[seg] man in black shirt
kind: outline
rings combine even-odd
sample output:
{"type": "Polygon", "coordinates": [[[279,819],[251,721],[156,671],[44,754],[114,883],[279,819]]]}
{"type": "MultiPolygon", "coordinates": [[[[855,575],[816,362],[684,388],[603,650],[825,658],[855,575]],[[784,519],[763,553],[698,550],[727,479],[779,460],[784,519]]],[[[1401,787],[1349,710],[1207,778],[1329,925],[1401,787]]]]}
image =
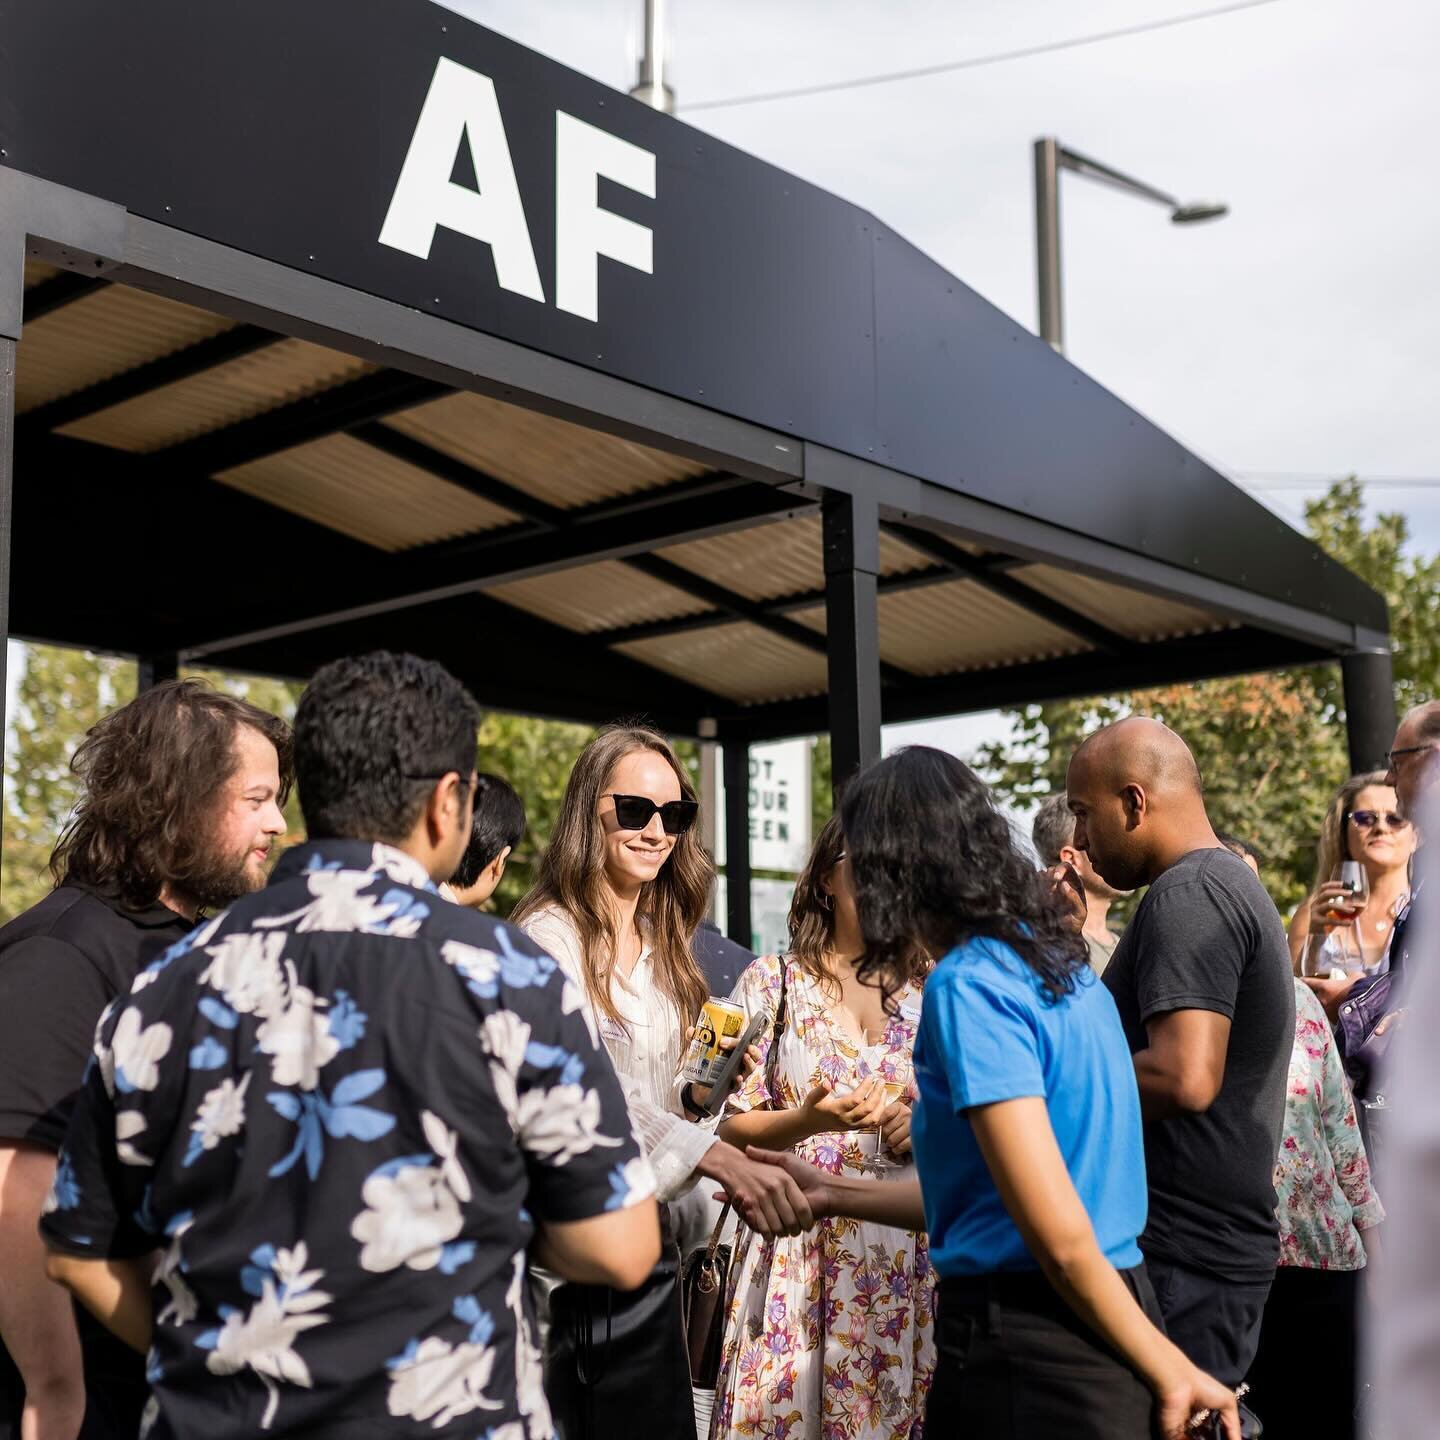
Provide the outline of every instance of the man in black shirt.
{"type": "Polygon", "coordinates": [[[280,807],[291,780],[289,727],[275,717],[194,681],[178,681],[150,690],[93,727],[72,762],[82,785],[79,805],[51,860],[58,888],[0,930],[0,1275],[0,1440],[21,1436],[22,1417],[30,1420],[29,1435],[134,1440],[146,1394],[143,1361],[81,1310],[45,1275],[45,1253],[37,1227],[101,1011],[190,929],[201,908],[219,907],[263,884],[269,847],[286,829],[280,807]]]}
{"type": "Polygon", "coordinates": [[[1273,904],[1251,869],[1216,838],[1206,814],[1198,768],[1182,739],[1154,719],[1132,717],[1095,734],[1078,749],[1070,764],[1066,790],[1076,821],[1076,841],[1106,882],[1119,889],[1150,886],[1104,974],[1131,1045],[1142,1105],[1150,1210],[1140,1243],[1170,1336],[1195,1363],[1232,1386],[1241,1382],[1250,1364],[1279,1253],[1273,1174],[1280,1141],[1294,1022],[1293,979],[1283,927],[1273,904]]]}

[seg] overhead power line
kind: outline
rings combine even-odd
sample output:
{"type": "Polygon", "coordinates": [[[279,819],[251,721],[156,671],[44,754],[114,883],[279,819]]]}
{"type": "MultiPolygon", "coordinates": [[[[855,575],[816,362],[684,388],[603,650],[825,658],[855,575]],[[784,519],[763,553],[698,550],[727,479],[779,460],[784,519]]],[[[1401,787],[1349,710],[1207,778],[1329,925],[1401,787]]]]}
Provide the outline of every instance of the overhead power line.
{"type": "Polygon", "coordinates": [[[1111,30],[915,68],[799,87],[680,104],[677,109],[685,113],[800,98],[911,80],[1003,63],[1134,36],[1201,21],[1278,2],[1274,0],[1236,0],[1229,4],[1111,30]]]}
{"type": "Polygon", "coordinates": [[[1289,472],[1232,472],[1235,479],[1249,488],[1269,491],[1292,490],[1311,490],[1325,487],[1342,480],[1354,478],[1367,489],[1423,489],[1440,487],[1440,476],[1404,476],[1388,475],[1368,476],[1359,472],[1336,472],[1293,473],[1289,472]]]}

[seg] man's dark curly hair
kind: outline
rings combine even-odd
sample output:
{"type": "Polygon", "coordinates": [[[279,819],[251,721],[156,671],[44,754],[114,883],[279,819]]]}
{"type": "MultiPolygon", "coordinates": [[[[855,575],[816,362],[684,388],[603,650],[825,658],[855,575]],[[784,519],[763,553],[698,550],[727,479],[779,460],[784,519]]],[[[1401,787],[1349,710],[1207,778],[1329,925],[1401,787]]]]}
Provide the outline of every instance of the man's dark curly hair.
{"type": "Polygon", "coordinates": [[[410,835],[437,780],[453,770],[468,784],[475,767],[479,710],[466,688],[441,665],[412,655],[378,651],[329,663],[317,672],[301,697],[295,720],[295,766],[301,805],[310,839],[348,838],[397,843],[410,835]]]}
{"type": "Polygon", "coordinates": [[[93,726],[75,752],[71,767],[81,782],[81,797],[51,856],[50,867],[57,885],[71,883],[116,893],[128,907],[142,911],[156,902],[164,885],[191,891],[214,868],[213,839],[218,797],[239,766],[235,743],[238,729],[249,727],[268,739],[277,751],[283,806],[293,780],[291,728],[278,717],[195,679],[180,679],[152,687],[93,726]]]}
{"type": "Polygon", "coordinates": [[[866,950],[857,973],[891,999],[912,977],[916,941],[936,960],[973,938],[993,938],[1013,948],[1037,975],[1052,1001],[1070,992],[1088,959],[1083,940],[1067,928],[1066,919],[1031,863],[1017,847],[1008,822],[997,810],[989,789],[961,760],[938,750],[919,746],[902,749],[858,774],[842,795],[841,815],[866,950]]]}

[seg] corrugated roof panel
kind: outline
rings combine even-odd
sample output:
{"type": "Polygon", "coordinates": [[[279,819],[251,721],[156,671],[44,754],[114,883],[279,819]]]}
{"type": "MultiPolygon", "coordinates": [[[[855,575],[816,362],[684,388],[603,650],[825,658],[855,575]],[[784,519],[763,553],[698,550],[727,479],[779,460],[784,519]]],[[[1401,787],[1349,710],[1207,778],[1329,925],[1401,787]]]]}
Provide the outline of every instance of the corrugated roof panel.
{"type": "Polygon", "coordinates": [[[488,529],[515,518],[500,507],[344,435],[333,435],[235,468],[217,477],[227,485],[389,552],[488,529]]]}
{"type": "Polygon", "coordinates": [[[487,594],[568,629],[587,633],[709,611],[711,606],[617,561],[606,561],[511,582],[488,590],[487,594]]]}
{"type": "MultiPolygon", "coordinates": [[[[958,580],[880,596],[878,605],[881,658],[923,676],[1022,663],[1085,652],[1093,647],[974,582],[958,580]]],[[[823,634],[825,628],[824,607],[795,613],[794,619],[823,634]]]]}
{"type": "Polygon", "coordinates": [[[149,452],[236,423],[375,370],[374,365],[306,341],[286,339],[62,427],[60,433],[134,452],[149,452]]]}
{"type": "Polygon", "coordinates": [[[1137,640],[1153,641],[1229,628],[1230,622],[1214,613],[1151,594],[1051,566],[1035,565],[1014,571],[1015,578],[1120,633],[1137,640]]]}
{"type": "Polygon", "coordinates": [[[391,417],[386,422],[397,430],[554,505],[568,508],[644,490],[705,473],[705,466],[651,448],[483,396],[467,393],[442,398],[391,417]]]}
{"type": "Polygon", "coordinates": [[[121,285],[109,285],[23,326],[17,361],[17,414],[232,328],[231,319],[121,285]]]}
{"type": "Polygon", "coordinates": [[[24,263],[24,289],[28,289],[44,280],[52,278],[61,272],[61,267],[27,257],[24,263]]]}
{"type": "MultiPolygon", "coordinates": [[[[803,516],[790,520],[693,541],[663,549],[658,554],[705,578],[754,600],[770,599],[823,588],[822,522],[818,516],[803,516]]],[[[883,531],[879,543],[882,574],[898,574],[931,564],[927,557],[883,531]]]]}
{"type": "Polygon", "coordinates": [[[824,693],[827,685],[826,658],[750,624],[739,622],[693,632],[634,641],[615,647],[618,651],[742,704],[801,697],[824,693]]]}

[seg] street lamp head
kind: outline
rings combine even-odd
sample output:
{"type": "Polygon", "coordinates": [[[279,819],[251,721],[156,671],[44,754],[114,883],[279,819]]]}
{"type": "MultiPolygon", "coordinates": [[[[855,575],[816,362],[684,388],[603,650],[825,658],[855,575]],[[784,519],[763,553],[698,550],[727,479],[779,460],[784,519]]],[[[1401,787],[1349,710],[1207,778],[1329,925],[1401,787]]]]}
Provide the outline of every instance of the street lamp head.
{"type": "Polygon", "coordinates": [[[1228,205],[1217,202],[1199,202],[1186,205],[1175,206],[1171,214],[1171,222],[1177,224],[1184,224],[1200,222],[1221,218],[1228,213],[1228,205]]]}

